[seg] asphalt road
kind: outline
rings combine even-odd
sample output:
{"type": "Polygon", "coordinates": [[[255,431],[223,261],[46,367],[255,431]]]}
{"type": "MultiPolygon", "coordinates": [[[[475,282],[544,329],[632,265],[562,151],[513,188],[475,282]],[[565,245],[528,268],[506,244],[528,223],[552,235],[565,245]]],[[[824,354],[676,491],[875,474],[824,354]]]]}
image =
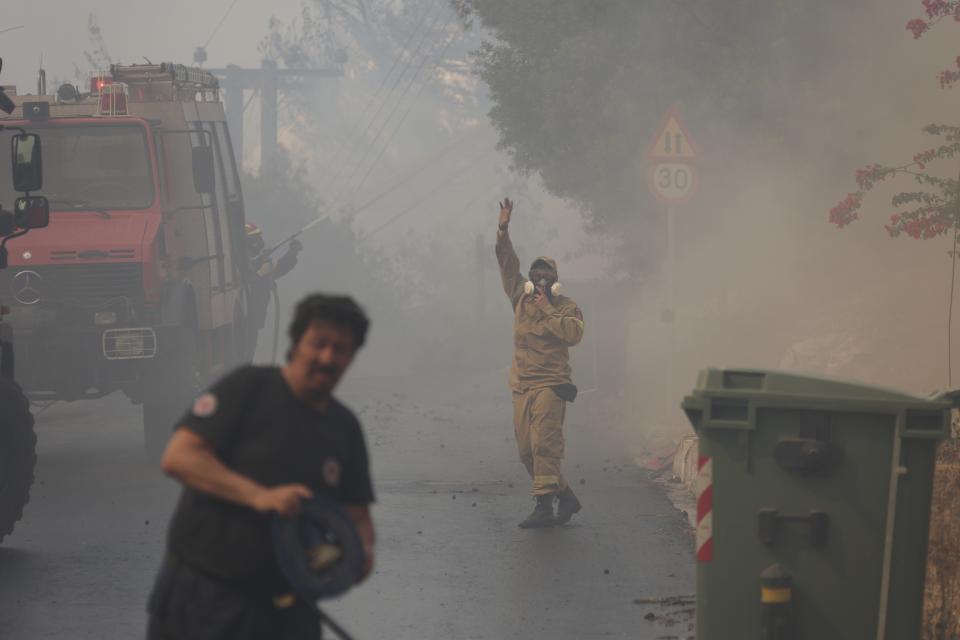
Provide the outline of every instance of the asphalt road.
{"type": "MultiPolygon", "coordinates": [[[[590,395],[577,402],[568,413],[568,475],[585,507],[566,527],[537,531],[518,530],[516,524],[532,507],[526,475],[516,457],[504,371],[466,378],[461,376],[438,382],[394,378],[346,380],[341,397],[359,413],[366,429],[379,500],[373,512],[379,535],[376,573],[366,584],[323,608],[359,639],[579,639],[592,638],[681,639],[692,637],[692,612],[690,603],[649,604],[650,600],[693,594],[692,540],[688,525],[649,478],[628,459],[621,440],[589,411],[590,395]]],[[[142,461],[138,409],[117,394],[97,401],[52,406],[38,416],[39,459],[36,481],[24,519],[0,547],[0,640],[139,638],[143,636],[146,598],[161,556],[167,522],[177,495],[177,486],[142,461]]]]}

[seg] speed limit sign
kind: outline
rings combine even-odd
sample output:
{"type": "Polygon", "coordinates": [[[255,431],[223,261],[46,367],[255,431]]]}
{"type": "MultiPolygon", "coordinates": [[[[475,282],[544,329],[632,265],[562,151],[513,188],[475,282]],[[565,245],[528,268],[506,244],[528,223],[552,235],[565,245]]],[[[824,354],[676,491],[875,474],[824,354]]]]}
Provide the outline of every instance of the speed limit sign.
{"type": "Polygon", "coordinates": [[[680,163],[659,163],[651,166],[650,173],[650,179],[652,190],[657,198],[669,204],[679,202],[689,197],[694,191],[696,184],[696,175],[695,168],[691,165],[680,163]]]}
{"type": "Polygon", "coordinates": [[[696,173],[693,163],[697,157],[697,151],[681,121],[678,107],[669,110],[648,152],[649,166],[649,181],[652,192],[661,201],[667,204],[675,204],[690,197],[696,188],[696,173]]]}

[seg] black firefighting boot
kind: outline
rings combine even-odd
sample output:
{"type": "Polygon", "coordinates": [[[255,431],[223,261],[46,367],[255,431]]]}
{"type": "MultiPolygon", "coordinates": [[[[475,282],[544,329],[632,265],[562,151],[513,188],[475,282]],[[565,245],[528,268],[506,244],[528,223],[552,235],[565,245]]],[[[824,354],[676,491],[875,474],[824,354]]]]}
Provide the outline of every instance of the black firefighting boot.
{"type": "Polygon", "coordinates": [[[555,522],[553,507],[553,501],[555,497],[553,494],[536,496],[536,506],[529,516],[517,525],[521,528],[541,528],[553,526],[555,522]]]}
{"type": "Polygon", "coordinates": [[[570,520],[574,514],[581,510],[581,503],[568,485],[558,496],[558,501],[557,514],[555,520],[557,524],[564,524],[570,520]]]}

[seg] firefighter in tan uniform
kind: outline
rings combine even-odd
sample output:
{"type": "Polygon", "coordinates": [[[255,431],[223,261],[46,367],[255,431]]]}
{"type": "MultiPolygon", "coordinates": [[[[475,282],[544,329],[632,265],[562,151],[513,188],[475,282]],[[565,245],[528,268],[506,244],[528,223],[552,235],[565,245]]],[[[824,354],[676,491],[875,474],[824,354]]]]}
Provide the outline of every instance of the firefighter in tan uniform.
{"type": "Polygon", "coordinates": [[[562,475],[561,464],[564,454],[563,424],[566,402],[575,400],[576,388],[572,383],[568,349],[581,341],[585,329],[582,314],[573,300],[560,294],[556,262],[546,257],[537,258],[530,267],[528,280],[520,274],[519,261],[507,234],[514,204],[507,198],[501,204],[496,249],[504,289],[514,309],[514,357],[510,374],[515,432],[520,457],[532,479],[536,505],[533,512],[518,525],[522,528],[536,528],[566,523],[582,506],[562,475]],[[558,510],[554,516],[554,500],[558,510]]]}

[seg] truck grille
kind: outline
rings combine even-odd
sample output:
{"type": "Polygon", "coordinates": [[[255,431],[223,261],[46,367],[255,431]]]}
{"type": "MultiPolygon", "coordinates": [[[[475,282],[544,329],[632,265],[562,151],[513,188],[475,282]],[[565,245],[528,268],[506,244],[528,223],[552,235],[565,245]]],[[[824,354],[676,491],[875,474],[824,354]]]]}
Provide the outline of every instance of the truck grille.
{"type": "Polygon", "coordinates": [[[134,303],[143,301],[142,268],[139,263],[111,263],[107,264],[84,264],[25,266],[13,266],[0,273],[0,300],[13,306],[40,305],[61,305],[87,307],[96,307],[119,298],[125,298],[134,303]]]}

